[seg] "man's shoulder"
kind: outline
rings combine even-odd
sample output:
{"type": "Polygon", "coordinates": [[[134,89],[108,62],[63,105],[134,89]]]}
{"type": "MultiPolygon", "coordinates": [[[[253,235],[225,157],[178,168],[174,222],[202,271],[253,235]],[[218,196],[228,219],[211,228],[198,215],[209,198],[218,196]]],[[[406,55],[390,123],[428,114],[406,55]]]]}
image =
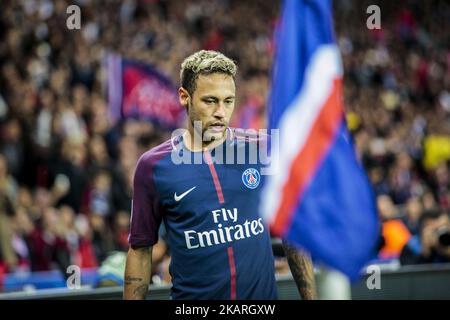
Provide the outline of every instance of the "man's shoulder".
{"type": "Polygon", "coordinates": [[[154,147],[147,151],[142,154],[138,161],[138,165],[149,167],[150,167],[154,166],[157,162],[161,160],[166,156],[170,154],[173,148],[172,142],[171,139],[170,139],[154,147]]]}
{"type": "Polygon", "coordinates": [[[270,136],[265,129],[255,130],[257,129],[248,129],[236,128],[232,128],[233,133],[234,137],[237,141],[243,141],[251,143],[253,142],[260,143],[264,143],[270,140],[270,136]]]}

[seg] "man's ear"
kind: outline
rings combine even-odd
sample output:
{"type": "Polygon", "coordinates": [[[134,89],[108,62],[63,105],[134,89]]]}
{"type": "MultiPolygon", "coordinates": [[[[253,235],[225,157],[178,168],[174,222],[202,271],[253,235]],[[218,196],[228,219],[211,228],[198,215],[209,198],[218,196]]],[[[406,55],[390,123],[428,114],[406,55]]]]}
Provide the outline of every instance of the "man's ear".
{"type": "Polygon", "coordinates": [[[189,102],[190,96],[188,92],[185,88],[181,87],[178,89],[179,99],[180,104],[186,108],[189,106],[189,102]]]}

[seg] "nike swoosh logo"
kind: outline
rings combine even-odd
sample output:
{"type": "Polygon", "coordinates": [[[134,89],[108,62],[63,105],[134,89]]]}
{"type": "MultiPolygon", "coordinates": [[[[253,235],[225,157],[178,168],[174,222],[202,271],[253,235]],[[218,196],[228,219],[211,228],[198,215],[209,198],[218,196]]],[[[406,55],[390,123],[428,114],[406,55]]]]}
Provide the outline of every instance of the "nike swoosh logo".
{"type": "Polygon", "coordinates": [[[197,187],[195,186],[193,187],[182,194],[178,196],[177,195],[175,191],[174,198],[177,203],[178,202],[189,193],[197,187]]]}

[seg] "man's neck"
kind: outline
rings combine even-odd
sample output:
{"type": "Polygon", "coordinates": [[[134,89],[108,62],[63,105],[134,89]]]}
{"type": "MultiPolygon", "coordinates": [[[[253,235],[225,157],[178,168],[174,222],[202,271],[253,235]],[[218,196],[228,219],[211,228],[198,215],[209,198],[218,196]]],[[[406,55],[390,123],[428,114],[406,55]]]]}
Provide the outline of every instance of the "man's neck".
{"type": "Polygon", "coordinates": [[[184,143],[187,149],[193,152],[195,152],[202,151],[206,149],[210,150],[214,148],[223,143],[223,142],[226,138],[226,133],[219,139],[211,141],[203,141],[203,139],[200,133],[197,133],[193,128],[191,131],[190,127],[184,134],[183,137],[184,143]]]}

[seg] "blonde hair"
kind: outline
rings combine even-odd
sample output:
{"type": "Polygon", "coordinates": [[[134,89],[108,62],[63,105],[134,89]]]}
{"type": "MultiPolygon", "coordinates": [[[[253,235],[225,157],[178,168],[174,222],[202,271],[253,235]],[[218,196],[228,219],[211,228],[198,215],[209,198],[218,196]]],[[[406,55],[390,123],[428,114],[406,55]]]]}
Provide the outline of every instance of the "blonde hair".
{"type": "Polygon", "coordinates": [[[237,70],[237,66],[232,60],[220,52],[209,50],[201,50],[189,56],[182,62],[180,74],[181,86],[187,90],[192,95],[196,88],[196,80],[200,74],[224,73],[230,75],[234,80],[237,70]]]}

